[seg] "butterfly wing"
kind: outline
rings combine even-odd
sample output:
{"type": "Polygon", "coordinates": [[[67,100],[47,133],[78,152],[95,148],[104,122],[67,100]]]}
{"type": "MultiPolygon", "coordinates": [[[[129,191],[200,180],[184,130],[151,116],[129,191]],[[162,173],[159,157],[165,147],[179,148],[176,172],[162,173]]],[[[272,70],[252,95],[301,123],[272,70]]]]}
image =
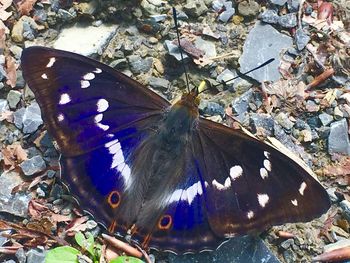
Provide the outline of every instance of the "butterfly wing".
{"type": "Polygon", "coordinates": [[[88,152],[97,147],[112,140],[112,134],[122,133],[126,129],[137,126],[137,122],[159,114],[170,105],[167,101],[130,78],[99,62],[73,53],[41,47],[31,47],[24,50],[22,56],[22,62],[23,76],[32,90],[43,112],[43,118],[51,135],[55,138],[63,155],[68,156],[73,156],[88,152]]]}
{"type": "Polygon", "coordinates": [[[170,105],[167,101],[135,81],[105,65],[96,61],[73,53],[40,47],[31,47],[23,51],[21,64],[24,77],[33,92],[43,112],[42,116],[50,133],[56,141],[62,153],[61,162],[61,174],[64,180],[79,199],[84,209],[94,214],[97,220],[114,230],[119,230],[122,234],[130,224],[126,222],[115,225],[116,209],[125,194],[125,190],[131,182],[131,163],[130,156],[138,145],[154,131],[153,127],[162,117],[163,111],[170,105]]]}
{"type": "Polygon", "coordinates": [[[280,152],[273,147],[241,132],[208,120],[200,119],[198,126],[199,136],[195,152],[206,186],[205,202],[210,226],[215,234],[222,237],[229,237],[263,230],[271,226],[291,222],[308,221],[326,212],[330,206],[329,198],[323,187],[298,163],[280,152]]]}

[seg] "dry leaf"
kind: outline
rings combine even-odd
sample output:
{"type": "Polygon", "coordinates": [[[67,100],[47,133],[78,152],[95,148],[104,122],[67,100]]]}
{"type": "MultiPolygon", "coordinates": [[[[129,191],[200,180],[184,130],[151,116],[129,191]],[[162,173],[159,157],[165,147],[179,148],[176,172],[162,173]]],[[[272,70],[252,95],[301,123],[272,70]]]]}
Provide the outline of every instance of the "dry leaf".
{"type": "Polygon", "coordinates": [[[4,162],[5,166],[10,167],[7,169],[11,170],[15,168],[18,164],[25,160],[27,160],[27,155],[26,151],[22,148],[20,144],[11,144],[13,145],[8,145],[6,148],[2,149],[3,159],[4,157],[4,162]]]}
{"type": "Polygon", "coordinates": [[[16,85],[17,76],[16,69],[17,68],[14,57],[8,56],[6,58],[6,67],[7,79],[6,84],[10,85],[13,89],[16,85]]]}
{"type": "Polygon", "coordinates": [[[34,8],[33,7],[37,1],[38,0],[22,0],[17,3],[17,8],[20,14],[23,15],[29,15],[30,11],[34,8]]]}
{"type": "Polygon", "coordinates": [[[333,176],[341,176],[350,175],[350,157],[345,157],[338,163],[334,165],[330,165],[328,166],[323,169],[323,173],[326,175],[333,176]]]}

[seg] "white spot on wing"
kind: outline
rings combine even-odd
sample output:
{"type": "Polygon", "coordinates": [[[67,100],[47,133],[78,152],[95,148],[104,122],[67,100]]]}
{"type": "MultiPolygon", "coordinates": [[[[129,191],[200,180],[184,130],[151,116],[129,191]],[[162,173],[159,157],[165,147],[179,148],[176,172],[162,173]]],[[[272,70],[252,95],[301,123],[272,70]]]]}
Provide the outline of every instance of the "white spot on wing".
{"type": "Polygon", "coordinates": [[[294,200],[291,200],[291,202],[294,206],[298,206],[298,202],[295,198],[294,200]]]}
{"type": "Polygon", "coordinates": [[[231,181],[230,177],[227,177],[224,183],[225,184],[222,184],[218,182],[214,179],[212,182],[212,185],[217,189],[220,191],[229,189],[231,186],[231,181]]]}
{"type": "Polygon", "coordinates": [[[109,142],[105,144],[105,147],[108,148],[112,145],[118,143],[119,142],[118,139],[116,139],[114,140],[109,142]]]}
{"type": "Polygon", "coordinates": [[[55,57],[51,57],[48,64],[47,63],[46,68],[49,68],[53,66],[56,60],[56,58],[55,57]]]}
{"type": "Polygon", "coordinates": [[[94,117],[95,123],[97,123],[101,122],[103,118],[103,114],[99,114],[94,117]]]}
{"type": "Polygon", "coordinates": [[[105,131],[109,129],[109,126],[107,125],[103,125],[105,124],[99,123],[101,122],[103,118],[103,114],[99,114],[95,116],[94,119],[95,122],[98,127],[105,131]]]}
{"type": "Polygon", "coordinates": [[[266,169],[264,168],[260,168],[260,175],[262,178],[263,179],[268,178],[268,173],[266,169]]]}
{"type": "Polygon", "coordinates": [[[64,116],[61,112],[59,115],[58,113],[57,120],[60,122],[64,120],[64,116]]]}
{"type": "Polygon", "coordinates": [[[302,182],[301,186],[300,184],[299,193],[302,195],[304,195],[304,192],[307,186],[308,185],[304,182],[302,182]]]}
{"type": "Polygon", "coordinates": [[[83,76],[84,81],[85,80],[93,80],[95,78],[95,74],[91,72],[88,73],[83,76]]]}
{"type": "Polygon", "coordinates": [[[247,218],[250,219],[254,217],[254,212],[250,210],[250,211],[247,212],[247,218]]]}
{"type": "Polygon", "coordinates": [[[71,100],[71,99],[69,95],[70,94],[64,93],[60,96],[60,99],[59,104],[62,105],[69,103],[71,100]]]}
{"type": "Polygon", "coordinates": [[[242,175],[243,171],[242,167],[238,165],[236,165],[230,168],[230,175],[233,180],[237,179],[238,178],[242,175]]]}
{"type": "Polygon", "coordinates": [[[103,112],[107,110],[109,106],[109,104],[107,100],[103,99],[99,99],[97,103],[97,111],[99,112],[103,112]]]}
{"type": "Polygon", "coordinates": [[[41,78],[44,79],[48,79],[47,73],[46,75],[45,73],[41,75],[41,78]]]}
{"type": "Polygon", "coordinates": [[[99,68],[96,68],[93,72],[98,74],[102,72],[103,71],[99,68]]]}
{"type": "Polygon", "coordinates": [[[266,194],[257,194],[258,201],[261,207],[264,208],[269,201],[269,196],[266,194]]]}
{"type": "Polygon", "coordinates": [[[199,195],[199,196],[203,194],[203,191],[202,186],[200,180],[189,187],[185,189],[176,189],[172,194],[169,199],[168,204],[172,203],[173,202],[183,201],[187,201],[190,206],[191,204],[197,195],[199,195]]]}
{"type": "Polygon", "coordinates": [[[90,86],[90,82],[86,80],[81,80],[81,88],[88,88],[90,86]]]}
{"type": "Polygon", "coordinates": [[[264,151],[264,155],[268,160],[270,157],[270,153],[266,151],[264,151]]]}
{"type": "Polygon", "coordinates": [[[267,171],[271,171],[271,162],[267,159],[266,158],[263,162],[263,164],[267,171]]]}

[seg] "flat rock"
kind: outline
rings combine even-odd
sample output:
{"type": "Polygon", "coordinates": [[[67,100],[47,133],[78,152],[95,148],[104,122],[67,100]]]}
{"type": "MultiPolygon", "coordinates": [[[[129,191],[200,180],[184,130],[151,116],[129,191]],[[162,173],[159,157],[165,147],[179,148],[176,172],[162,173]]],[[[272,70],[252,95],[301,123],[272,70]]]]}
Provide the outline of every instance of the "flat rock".
{"type": "Polygon", "coordinates": [[[46,251],[41,250],[37,249],[31,249],[26,253],[27,259],[26,263],[45,263],[45,261],[46,251]]]}
{"type": "Polygon", "coordinates": [[[42,171],[46,168],[46,164],[44,160],[40,155],[37,155],[33,157],[22,162],[20,165],[24,174],[28,176],[35,174],[42,171]]]}
{"type": "MultiPolygon", "coordinates": [[[[169,54],[170,55],[174,57],[177,61],[181,61],[182,60],[180,51],[178,46],[172,43],[173,42],[169,40],[165,40],[165,46],[169,54]]],[[[183,59],[184,61],[189,60],[189,58],[187,54],[183,52],[183,59]]]]}
{"type": "Polygon", "coordinates": [[[281,77],[278,69],[280,62],[280,52],[284,49],[289,49],[292,45],[292,38],[280,33],[273,27],[267,24],[263,24],[262,22],[257,22],[254,27],[250,32],[245,42],[242,55],[239,60],[241,66],[240,71],[245,72],[263,63],[269,59],[274,58],[274,61],[266,66],[247,75],[261,82],[264,81],[276,81],[281,77]]]}
{"type": "Polygon", "coordinates": [[[244,262],[255,263],[281,263],[272,253],[266,246],[261,239],[248,236],[244,237],[234,238],[230,240],[222,245],[216,250],[211,252],[203,252],[198,254],[190,255],[183,255],[179,256],[173,255],[169,255],[169,263],[192,263],[215,262],[221,262],[240,263],[244,262]]]}
{"type": "Polygon", "coordinates": [[[138,55],[131,55],[127,57],[130,67],[130,69],[134,74],[147,73],[151,68],[153,64],[153,59],[152,57],[142,58],[138,55]]]}
{"type": "Polygon", "coordinates": [[[7,100],[1,99],[0,100],[0,115],[4,112],[9,109],[8,106],[7,100]]]}
{"type": "Polygon", "coordinates": [[[31,199],[30,195],[22,193],[18,193],[12,194],[12,189],[23,182],[19,174],[15,172],[4,172],[0,177],[0,211],[3,212],[22,217],[27,217],[28,204],[31,199]]]}
{"type": "Polygon", "coordinates": [[[350,144],[348,130],[348,126],[347,122],[345,118],[342,118],[344,119],[332,123],[330,127],[330,133],[328,139],[328,150],[329,154],[340,153],[350,155],[350,144]]]}
{"type": "Polygon", "coordinates": [[[98,27],[93,26],[89,25],[87,26],[80,24],[75,24],[74,26],[62,29],[56,41],[53,46],[55,48],[73,52],[87,56],[91,56],[95,54],[106,45],[111,36],[116,32],[117,26],[115,25],[107,25],[103,24],[98,27]]]}
{"type": "Polygon", "coordinates": [[[232,108],[233,112],[238,119],[242,122],[244,119],[247,113],[249,106],[249,104],[253,96],[253,92],[252,90],[248,90],[239,97],[234,99],[232,103],[232,108]]]}
{"type": "Polygon", "coordinates": [[[26,134],[35,132],[38,128],[43,122],[41,118],[41,112],[39,106],[36,102],[31,102],[33,103],[26,108],[22,108],[18,110],[14,113],[14,122],[17,128],[22,129],[25,134],[26,132],[26,134]]]}
{"type": "Polygon", "coordinates": [[[154,88],[160,90],[167,90],[170,84],[171,83],[167,80],[163,78],[151,77],[149,79],[149,85],[154,88]]]}
{"type": "Polygon", "coordinates": [[[10,90],[7,96],[7,100],[10,108],[12,109],[16,108],[16,107],[19,102],[21,98],[22,94],[20,91],[14,90],[10,90]]]}

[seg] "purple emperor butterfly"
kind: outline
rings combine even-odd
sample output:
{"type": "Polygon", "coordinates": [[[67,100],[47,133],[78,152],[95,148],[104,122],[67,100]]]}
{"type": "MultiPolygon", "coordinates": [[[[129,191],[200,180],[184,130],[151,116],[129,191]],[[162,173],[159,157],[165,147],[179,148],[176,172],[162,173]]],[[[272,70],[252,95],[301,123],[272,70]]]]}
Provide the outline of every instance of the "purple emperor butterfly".
{"type": "Polygon", "coordinates": [[[22,61],[23,75],[41,107],[43,119],[49,132],[57,142],[62,154],[60,161],[62,179],[68,183],[73,194],[77,196],[81,206],[112,232],[122,235],[131,234],[131,239],[146,247],[181,253],[194,252],[215,248],[227,238],[263,230],[273,225],[310,220],[326,212],[330,205],[327,193],[308,171],[295,161],[272,147],[244,133],[200,117],[198,111],[198,90],[194,89],[172,105],[167,101],[137,82],[110,67],[96,61],[74,53],[41,47],[31,47],[23,50],[22,61]]]}

